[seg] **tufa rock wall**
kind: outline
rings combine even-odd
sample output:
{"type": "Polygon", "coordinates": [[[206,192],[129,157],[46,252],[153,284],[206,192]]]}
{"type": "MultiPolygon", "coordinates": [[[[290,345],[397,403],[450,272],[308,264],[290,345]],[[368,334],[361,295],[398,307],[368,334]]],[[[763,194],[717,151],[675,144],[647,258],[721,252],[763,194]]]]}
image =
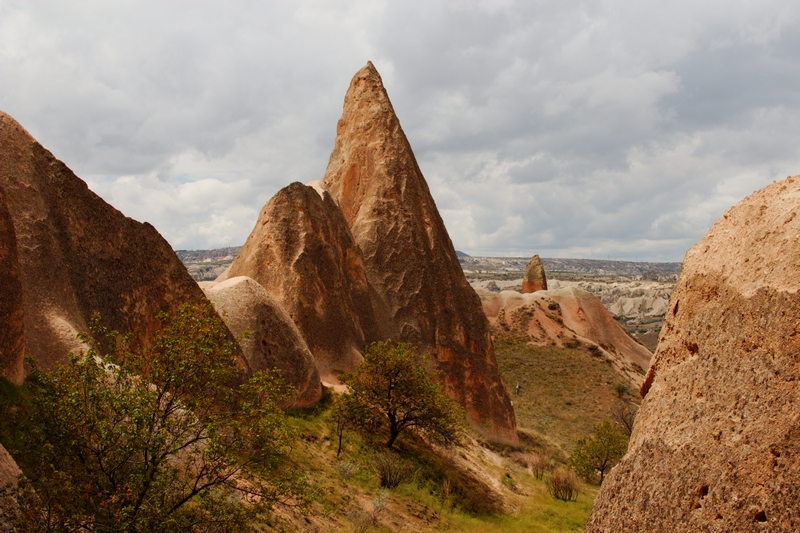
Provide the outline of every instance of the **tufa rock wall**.
{"type": "Polygon", "coordinates": [[[361,358],[359,351],[365,347],[365,340],[378,338],[362,258],[341,212],[329,194],[318,184],[314,187],[294,183],[282,189],[266,203],[250,236],[229,269],[219,277],[218,281],[237,276],[250,276],[280,303],[296,324],[313,355],[320,373],[327,379],[336,382],[335,374],[354,370],[361,358]]]}
{"type": "Polygon", "coordinates": [[[297,391],[291,407],[304,407],[317,402],[321,397],[320,379],[313,357],[297,327],[281,306],[253,279],[241,275],[219,283],[205,282],[202,286],[205,293],[234,335],[239,336],[245,331],[249,332],[248,338],[240,340],[243,354],[252,371],[270,371],[277,368],[283,379],[297,391]]]}
{"type": "Polygon", "coordinates": [[[437,369],[441,371],[446,391],[466,409],[468,419],[474,427],[492,439],[508,443],[517,443],[514,413],[496,364],[489,328],[478,297],[465,279],[449,236],[377,72],[369,63],[353,77],[345,98],[343,113],[338,123],[335,144],[323,181],[341,209],[363,257],[366,276],[371,288],[371,300],[377,323],[377,336],[367,340],[386,338],[414,343],[431,352],[437,369]]]}
{"type": "Polygon", "coordinates": [[[656,354],[641,390],[644,397],[627,454],[608,477],[596,499],[587,532],[645,531],[713,532],[800,531],[800,334],[800,176],[769,185],[731,208],[687,254],[674,292],[656,354]]]}
{"type": "Polygon", "coordinates": [[[168,244],[152,226],[126,217],[88,189],[87,185],[43,147],[10,116],[0,111],[0,147],[2,151],[0,170],[0,186],[4,191],[7,210],[14,227],[22,293],[25,353],[34,357],[40,367],[47,368],[57,361],[65,361],[67,352],[83,348],[75,337],[78,332],[87,330],[88,319],[94,311],[99,311],[106,325],[121,332],[138,331],[140,340],[145,343],[151,340],[159,324],[154,316],[160,311],[173,311],[186,302],[200,304],[205,297],[168,244]]]}
{"type": "Polygon", "coordinates": [[[23,296],[19,260],[17,252],[16,236],[12,220],[7,207],[5,195],[2,187],[0,187],[0,326],[0,375],[16,384],[21,384],[23,376],[23,363],[25,344],[23,296]]]}

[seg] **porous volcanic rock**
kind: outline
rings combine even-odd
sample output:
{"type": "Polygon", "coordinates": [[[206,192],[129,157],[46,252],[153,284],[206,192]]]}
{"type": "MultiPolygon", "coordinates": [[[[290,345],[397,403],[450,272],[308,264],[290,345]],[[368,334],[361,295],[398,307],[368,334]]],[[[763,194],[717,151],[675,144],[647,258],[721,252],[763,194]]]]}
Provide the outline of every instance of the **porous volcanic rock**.
{"type": "Polygon", "coordinates": [[[800,337],[800,175],[768,186],[733,206],[686,255],[653,362],[641,390],[644,399],[636,421],[628,453],[606,479],[594,505],[587,532],[647,531],[700,532],[800,531],[800,337]]]}
{"type": "Polygon", "coordinates": [[[7,208],[4,191],[0,186],[0,326],[0,375],[16,384],[21,384],[23,376],[24,340],[24,313],[21,277],[17,249],[16,237],[12,220],[7,208]]]}
{"type": "Polygon", "coordinates": [[[484,311],[494,327],[503,330],[526,334],[534,344],[543,345],[573,346],[577,340],[585,344],[598,346],[598,350],[630,384],[637,388],[642,384],[652,356],[646,348],[632,339],[617,323],[599,299],[592,294],[576,287],[569,287],[560,289],[521,294],[515,291],[505,291],[494,293],[484,291],[480,293],[484,311]]]}
{"type": "Polygon", "coordinates": [[[232,333],[238,336],[247,330],[249,337],[239,341],[244,355],[252,371],[269,371],[277,368],[285,381],[298,391],[292,403],[294,407],[304,407],[317,402],[321,396],[320,378],[313,357],[295,324],[281,306],[267,292],[261,285],[249,277],[238,276],[219,283],[206,283],[203,290],[232,333]]]}
{"type": "Polygon", "coordinates": [[[314,357],[321,375],[336,382],[335,374],[353,371],[361,358],[359,351],[365,347],[365,339],[376,337],[372,308],[361,254],[339,209],[329,194],[318,183],[316,187],[293,183],[279,191],[264,206],[253,230],[230,268],[216,280],[221,281],[238,276],[250,276],[280,303],[297,325],[314,357]]]}
{"type": "Polygon", "coordinates": [[[538,254],[533,256],[529,262],[527,263],[522,285],[522,294],[531,293],[542,290],[548,290],[546,276],[542,262],[538,254]]]}
{"type": "Polygon", "coordinates": [[[413,343],[432,353],[435,365],[442,373],[445,389],[465,410],[472,426],[494,440],[509,443],[518,443],[514,413],[497,366],[487,320],[481,309],[480,300],[465,278],[449,236],[376,69],[369,63],[353,77],[345,98],[343,113],[338,123],[335,144],[323,181],[340,207],[362,254],[378,327],[378,337],[413,343]]]}
{"type": "Polygon", "coordinates": [[[87,185],[43,147],[9,115],[0,112],[0,149],[3,155],[0,170],[0,186],[4,190],[7,209],[14,226],[22,290],[25,354],[34,357],[40,368],[49,368],[55,361],[65,361],[68,351],[83,348],[75,337],[78,332],[87,330],[88,321],[94,311],[99,311],[106,325],[121,332],[138,331],[140,342],[149,343],[160,325],[155,316],[159,311],[174,311],[183,303],[202,304],[204,296],[168,244],[150,224],[138,222],[126,217],[88,189],[87,185]]]}

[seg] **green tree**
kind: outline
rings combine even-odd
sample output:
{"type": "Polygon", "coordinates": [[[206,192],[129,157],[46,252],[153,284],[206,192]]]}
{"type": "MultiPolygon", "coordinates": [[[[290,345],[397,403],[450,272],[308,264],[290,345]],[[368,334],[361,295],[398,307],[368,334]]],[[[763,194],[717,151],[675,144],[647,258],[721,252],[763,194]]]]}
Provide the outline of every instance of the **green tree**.
{"type": "Polygon", "coordinates": [[[602,484],[606,473],[617,464],[627,451],[628,439],[618,428],[606,418],[602,423],[595,427],[594,432],[578,441],[571,456],[570,461],[577,473],[592,483],[599,478],[599,484],[602,484]]]}
{"type": "Polygon", "coordinates": [[[344,374],[339,379],[349,387],[350,392],[342,398],[343,409],[348,419],[355,425],[375,431],[382,430],[389,432],[385,445],[391,448],[401,432],[408,428],[414,427],[425,431],[428,435],[445,443],[456,441],[460,420],[460,408],[444,392],[441,386],[434,382],[428,368],[428,357],[418,353],[415,347],[406,343],[393,343],[388,340],[368,345],[364,352],[364,359],[352,374],[344,374]]]}
{"type": "Polygon", "coordinates": [[[86,355],[70,354],[69,362],[46,372],[34,369],[26,384],[31,401],[18,407],[10,427],[19,433],[8,440],[22,447],[11,452],[20,461],[25,477],[15,495],[19,505],[4,505],[4,511],[20,531],[164,532],[250,531],[252,521],[281,497],[302,495],[302,477],[287,465],[286,455],[293,436],[280,405],[290,392],[274,374],[258,373],[246,380],[236,363],[237,346],[209,303],[202,308],[185,304],[174,316],[160,315],[161,327],[151,348],[130,349],[131,341],[103,327],[98,316],[93,317],[89,334],[81,336],[90,347],[86,355]]]}

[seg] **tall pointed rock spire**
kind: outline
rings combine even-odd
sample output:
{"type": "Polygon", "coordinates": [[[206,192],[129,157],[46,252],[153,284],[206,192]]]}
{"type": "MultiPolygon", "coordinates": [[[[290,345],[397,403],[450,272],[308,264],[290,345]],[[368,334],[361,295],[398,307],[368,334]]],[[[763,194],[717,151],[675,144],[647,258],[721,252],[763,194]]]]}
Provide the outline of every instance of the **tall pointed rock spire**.
{"type": "Polygon", "coordinates": [[[487,320],[478,297],[465,279],[449,236],[377,71],[370,62],[353,77],[345,98],[343,113],[338,123],[335,144],[323,181],[341,209],[364,259],[364,269],[371,288],[372,305],[376,315],[378,336],[374,340],[384,338],[415,343],[432,354],[436,368],[440,370],[447,393],[466,409],[468,419],[475,428],[494,440],[510,443],[517,443],[514,411],[497,367],[487,320]]]}

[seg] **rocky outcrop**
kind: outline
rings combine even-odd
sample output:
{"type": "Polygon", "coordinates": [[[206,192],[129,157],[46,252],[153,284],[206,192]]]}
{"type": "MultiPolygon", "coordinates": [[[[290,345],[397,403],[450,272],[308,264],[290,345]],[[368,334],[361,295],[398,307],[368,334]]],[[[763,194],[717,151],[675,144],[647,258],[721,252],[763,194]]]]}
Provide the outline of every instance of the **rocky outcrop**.
{"type": "Polygon", "coordinates": [[[594,505],[587,532],[638,531],[715,531],[736,532],[800,530],[800,381],[800,180],[799,176],[769,185],[728,210],[699,243],[688,252],[667,313],[667,319],[654,359],[641,390],[644,397],[627,454],[607,478],[594,505]]]}
{"type": "Polygon", "coordinates": [[[23,376],[23,363],[25,343],[24,330],[24,315],[22,286],[15,231],[12,220],[7,208],[4,191],[0,186],[0,325],[0,375],[16,384],[21,384],[23,376]]]}
{"type": "Polygon", "coordinates": [[[292,407],[304,407],[317,402],[321,396],[320,379],[312,355],[295,324],[281,306],[268,294],[264,288],[251,278],[239,276],[220,283],[206,283],[202,286],[206,295],[220,314],[231,332],[237,336],[247,331],[248,337],[239,341],[244,355],[252,371],[269,371],[278,368],[282,378],[298,392],[292,402],[292,407]]]}
{"type": "Polygon", "coordinates": [[[563,289],[543,291],[523,295],[514,291],[503,291],[498,293],[480,292],[484,311],[492,325],[500,330],[527,335],[530,342],[539,345],[555,345],[565,347],[575,347],[579,343],[597,347],[595,353],[602,356],[613,365],[620,375],[625,377],[636,389],[641,385],[650,363],[651,355],[646,348],[632,339],[616,322],[599,299],[590,293],[573,286],[563,289]]]}
{"type": "Polygon", "coordinates": [[[1,443],[0,446],[0,489],[9,484],[14,484],[21,473],[21,471],[15,461],[1,443]]]}
{"type": "Polygon", "coordinates": [[[341,209],[362,255],[378,329],[376,337],[411,342],[432,353],[435,365],[442,373],[445,390],[465,408],[471,425],[496,441],[517,443],[514,413],[497,367],[486,317],[481,311],[480,300],[465,279],[449,236],[377,72],[369,63],[354,76],[347,92],[342,116],[338,123],[335,144],[323,181],[341,209]]]}
{"type": "Polygon", "coordinates": [[[360,252],[354,242],[344,217],[331,197],[319,183],[315,187],[294,183],[279,191],[264,207],[253,230],[235,260],[218,281],[238,276],[250,276],[280,303],[297,325],[314,357],[320,372],[326,379],[335,381],[338,373],[352,371],[361,359],[359,352],[365,345],[365,340],[377,338],[368,285],[360,252]]]}
{"type": "Polygon", "coordinates": [[[522,286],[522,294],[526,294],[548,289],[547,284],[546,276],[542,262],[538,254],[533,256],[526,266],[522,286]]]}
{"type": "Polygon", "coordinates": [[[121,332],[138,331],[140,342],[149,343],[160,325],[154,316],[160,311],[173,311],[185,302],[199,304],[204,300],[202,292],[189,275],[168,244],[152,226],[126,217],[88,189],[86,184],[42,146],[10,116],[0,112],[0,148],[3,154],[0,169],[0,187],[4,190],[7,210],[14,227],[22,293],[25,353],[34,357],[41,368],[47,368],[57,361],[65,361],[68,351],[83,348],[75,337],[78,332],[87,330],[87,322],[94,311],[99,311],[105,324],[121,332]]]}

